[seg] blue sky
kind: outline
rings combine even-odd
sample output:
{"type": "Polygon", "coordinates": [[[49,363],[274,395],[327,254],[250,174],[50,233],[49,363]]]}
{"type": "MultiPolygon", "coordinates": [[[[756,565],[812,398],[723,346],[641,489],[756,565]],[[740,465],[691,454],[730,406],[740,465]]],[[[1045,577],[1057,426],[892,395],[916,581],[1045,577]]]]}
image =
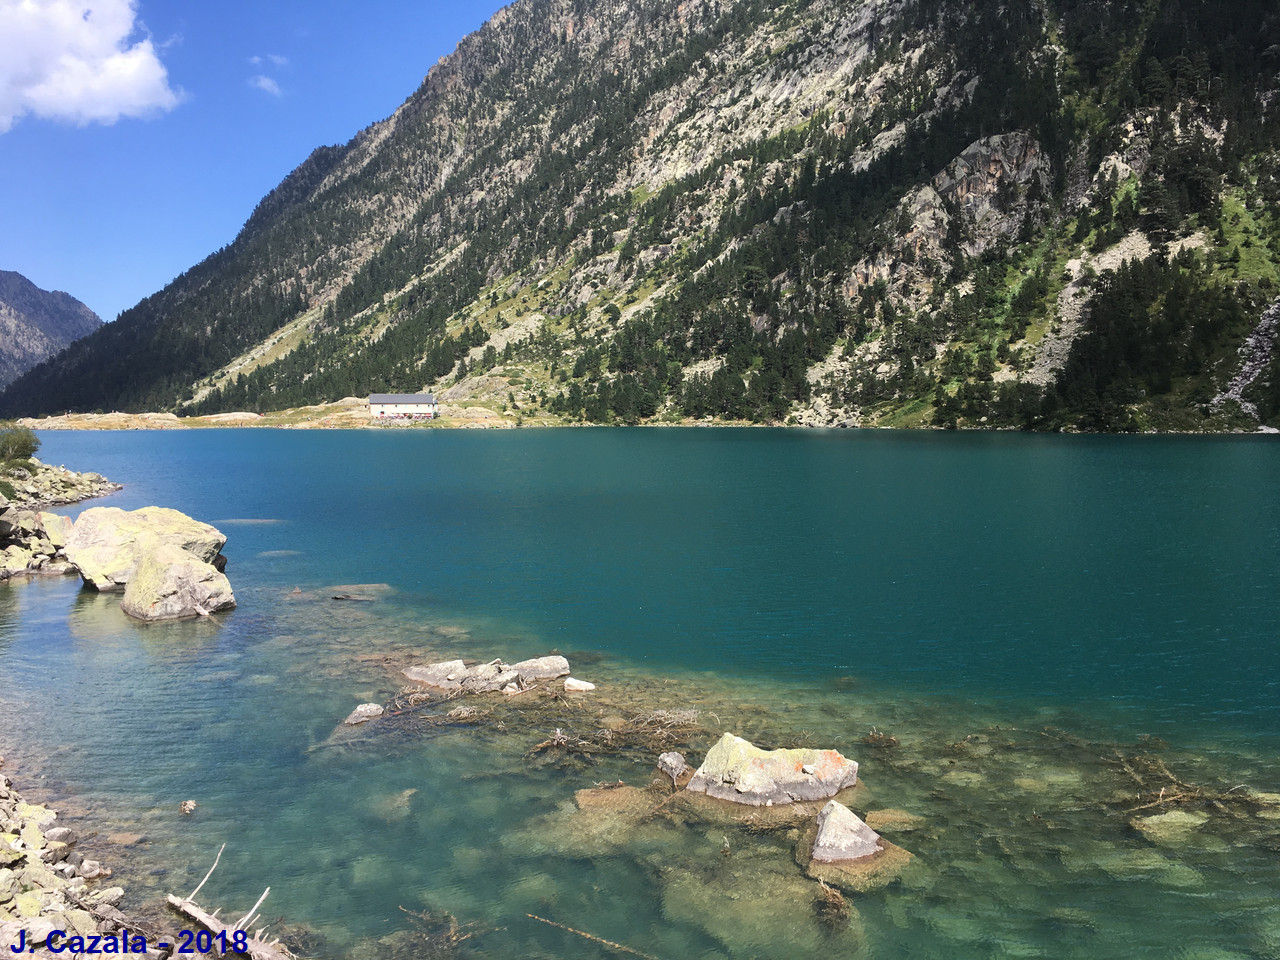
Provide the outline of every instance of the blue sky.
{"type": "Polygon", "coordinates": [[[169,0],[0,0],[0,269],[18,271],[45,289],[65,290],[109,320],[233,239],[257,202],[318,145],[345,143],[362,128],[387,116],[417,88],[429,67],[502,6],[500,0],[466,0],[452,4],[395,0],[275,0],[270,4],[232,0],[194,4],[169,0]]]}

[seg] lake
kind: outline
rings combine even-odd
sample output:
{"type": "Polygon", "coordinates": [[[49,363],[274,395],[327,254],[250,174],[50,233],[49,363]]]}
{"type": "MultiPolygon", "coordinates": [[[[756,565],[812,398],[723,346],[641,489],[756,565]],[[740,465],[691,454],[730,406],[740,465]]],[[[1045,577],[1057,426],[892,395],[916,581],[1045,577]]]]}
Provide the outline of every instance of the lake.
{"type": "Polygon", "coordinates": [[[192,890],[226,842],[221,864],[200,898],[242,914],[269,884],[267,908],[313,957],[418,957],[447,939],[458,957],[630,956],[602,939],[655,958],[1111,956],[1280,957],[1280,795],[1280,737],[1280,445],[1268,437],[1105,437],[711,428],[684,429],[43,432],[42,460],[106,474],[126,489],[87,506],[170,506],[220,527],[239,608],[212,621],[142,626],[71,578],[0,585],[0,739],[9,772],[100,832],[95,850],[126,879],[131,904],[192,890]],[[800,829],[669,806],[641,817],[580,810],[574,792],[617,781],[648,787],[657,750],[607,731],[652,710],[698,710],[697,725],[669,733],[693,764],[727,730],[766,746],[832,746],[862,764],[856,810],[911,813],[885,836],[916,856],[896,883],[849,898],[848,915],[832,923],[793,857],[800,829]],[[474,701],[486,713],[459,724],[433,704],[375,729],[334,730],[355,704],[395,697],[402,665],[461,657],[514,659],[560,650],[597,692],[528,706],[474,701]],[[535,751],[559,727],[592,749],[535,751]]]}

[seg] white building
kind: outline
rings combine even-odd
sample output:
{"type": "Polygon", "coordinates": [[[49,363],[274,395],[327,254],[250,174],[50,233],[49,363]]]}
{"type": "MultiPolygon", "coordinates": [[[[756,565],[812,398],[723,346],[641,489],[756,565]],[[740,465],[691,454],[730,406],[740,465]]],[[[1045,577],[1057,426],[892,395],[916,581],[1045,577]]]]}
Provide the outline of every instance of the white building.
{"type": "Polygon", "coordinates": [[[433,394],[370,394],[369,399],[371,418],[376,419],[432,419],[439,415],[438,403],[433,394]]]}

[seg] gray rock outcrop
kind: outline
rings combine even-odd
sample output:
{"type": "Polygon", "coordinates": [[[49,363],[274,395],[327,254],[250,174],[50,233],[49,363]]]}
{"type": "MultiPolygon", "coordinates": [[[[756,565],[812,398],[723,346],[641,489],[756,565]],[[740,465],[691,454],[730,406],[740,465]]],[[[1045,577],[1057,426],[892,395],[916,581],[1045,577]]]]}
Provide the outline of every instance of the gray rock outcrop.
{"type": "Polygon", "coordinates": [[[825,799],[857,783],[858,764],[834,750],[802,749],[783,749],[766,751],[731,733],[726,733],[711,749],[689,783],[687,790],[738,803],[759,806],[825,799]]]}
{"type": "Polygon", "coordinates": [[[210,565],[227,540],[217,529],[170,508],[150,506],[132,512],[112,507],[92,508],[83,512],[74,524],[65,549],[67,558],[77,567],[86,585],[101,591],[117,590],[127,584],[141,557],[163,544],[174,546],[210,565]]]}
{"type": "Polygon", "coordinates": [[[18,272],[0,270],[0,387],[4,386],[45,359],[57,353],[74,341],[95,331],[103,322],[88,306],[64,291],[44,291],[18,272]]]}

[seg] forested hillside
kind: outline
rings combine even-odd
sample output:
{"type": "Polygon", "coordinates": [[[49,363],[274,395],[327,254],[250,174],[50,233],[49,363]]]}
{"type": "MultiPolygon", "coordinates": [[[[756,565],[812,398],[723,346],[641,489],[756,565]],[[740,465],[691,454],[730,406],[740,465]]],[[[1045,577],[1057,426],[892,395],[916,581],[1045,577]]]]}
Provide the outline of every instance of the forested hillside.
{"type": "Polygon", "coordinates": [[[622,423],[710,418],[784,423],[1107,430],[1280,428],[1280,321],[1266,309],[1280,297],[1280,13],[1269,0],[1051,0],[1039,5],[923,0],[813,0],[774,5],[752,0],[517,0],[441,61],[403,107],[344,146],[320,148],[257,207],[236,240],[101,330],[13,384],[0,398],[1,415],[104,409],[198,412],[276,409],[372,392],[436,390],[447,404],[486,404],[512,417],[622,423]]]}

